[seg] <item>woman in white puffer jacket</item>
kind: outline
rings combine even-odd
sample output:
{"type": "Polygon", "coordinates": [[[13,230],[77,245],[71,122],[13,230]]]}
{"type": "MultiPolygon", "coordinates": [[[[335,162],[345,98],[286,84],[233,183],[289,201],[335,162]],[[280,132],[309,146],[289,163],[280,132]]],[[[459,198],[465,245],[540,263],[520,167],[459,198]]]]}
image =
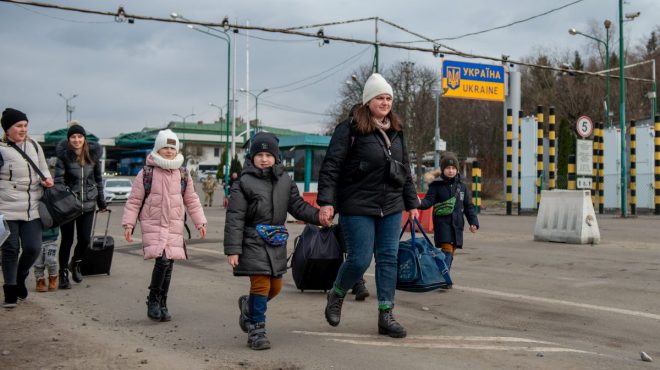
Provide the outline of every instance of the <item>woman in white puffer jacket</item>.
{"type": "Polygon", "coordinates": [[[2,113],[1,124],[5,132],[4,137],[0,143],[0,212],[7,221],[11,234],[2,245],[2,260],[4,300],[3,307],[12,308],[16,306],[18,298],[25,299],[28,293],[25,281],[41,249],[41,236],[42,228],[38,211],[38,204],[43,192],[43,187],[50,187],[54,185],[44,156],[43,150],[38,143],[27,136],[28,119],[24,113],[15,109],[8,108],[2,113]],[[24,152],[38,167],[46,178],[43,182],[36,171],[22,155],[19,150],[24,152]]]}

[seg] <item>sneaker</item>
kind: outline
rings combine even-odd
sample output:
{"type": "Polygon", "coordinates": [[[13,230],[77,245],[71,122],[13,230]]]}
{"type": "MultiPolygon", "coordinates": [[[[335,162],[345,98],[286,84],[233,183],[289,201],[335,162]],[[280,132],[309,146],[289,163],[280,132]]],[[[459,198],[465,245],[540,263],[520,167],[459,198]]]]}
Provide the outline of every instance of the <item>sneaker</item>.
{"type": "Polygon", "coordinates": [[[239,325],[243,332],[248,333],[249,328],[248,327],[249,323],[248,300],[248,295],[244,295],[238,298],[238,304],[240,312],[239,321],[239,325]]]}
{"type": "Polygon", "coordinates": [[[249,331],[247,344],[251,349],[256,350],[261,350],[270,349],[271,345],[266,335],[265,323],[261,322],[263,323],[251,324],[249,326],[249,331]]]}

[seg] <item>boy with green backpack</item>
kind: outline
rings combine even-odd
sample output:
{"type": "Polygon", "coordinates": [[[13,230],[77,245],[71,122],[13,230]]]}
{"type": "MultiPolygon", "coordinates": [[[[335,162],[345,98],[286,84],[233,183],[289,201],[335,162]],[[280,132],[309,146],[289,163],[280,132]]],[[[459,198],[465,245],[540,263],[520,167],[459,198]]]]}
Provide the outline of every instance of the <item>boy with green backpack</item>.
{"type": "Polygon", "coordinates": [[[440,161],[441,169],[430,172],[425,174],[425,180],[429,185],[426,195],[421,201],[420,210],[427,209],[433,206],[434,243],[437,248],[441,249],[445,256],[445,262],[448,268],[451,268],[455,250],[462,247],[463,243],[464,215],[468,222],[470,232],[475,233],[479,227],[479,222],[470,196],[458,170],[459,163],[454,153],[446,152],[440,161]]]}

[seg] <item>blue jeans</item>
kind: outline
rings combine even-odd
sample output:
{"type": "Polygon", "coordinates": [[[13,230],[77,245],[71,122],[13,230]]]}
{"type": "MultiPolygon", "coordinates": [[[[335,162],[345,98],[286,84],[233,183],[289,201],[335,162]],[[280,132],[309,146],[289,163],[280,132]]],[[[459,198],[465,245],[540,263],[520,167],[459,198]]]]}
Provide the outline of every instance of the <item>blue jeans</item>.
{"type": "Polygon", "coordinates": [[[339,220],[343,231],[347,249],[347,258],[341,266],[335,281],[335,286],[347,291],[361,278],[371,263],[372,254],[375,256],[376,265],[375,272],[378,303],[393,306],[397,276],[397,260],[399,237],[401,229],[402,214],[398,212],[384,217],[370,216],[360,216],[340,215],[339,220]]]}

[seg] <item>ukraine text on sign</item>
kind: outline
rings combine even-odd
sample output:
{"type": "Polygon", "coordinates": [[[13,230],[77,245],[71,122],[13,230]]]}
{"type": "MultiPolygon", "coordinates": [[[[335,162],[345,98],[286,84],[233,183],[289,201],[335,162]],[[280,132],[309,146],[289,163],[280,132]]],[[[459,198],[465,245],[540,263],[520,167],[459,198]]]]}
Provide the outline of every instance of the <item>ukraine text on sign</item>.
{"type": "Polygon", "coordinates": [[[504,101],[504,70],[503,66],[489,65],[463,62],[453,61],[444,61],[443,66],[443,78],[442,85],[444,92],[443,97],[483,100],[496,101],[504,101]]]}

